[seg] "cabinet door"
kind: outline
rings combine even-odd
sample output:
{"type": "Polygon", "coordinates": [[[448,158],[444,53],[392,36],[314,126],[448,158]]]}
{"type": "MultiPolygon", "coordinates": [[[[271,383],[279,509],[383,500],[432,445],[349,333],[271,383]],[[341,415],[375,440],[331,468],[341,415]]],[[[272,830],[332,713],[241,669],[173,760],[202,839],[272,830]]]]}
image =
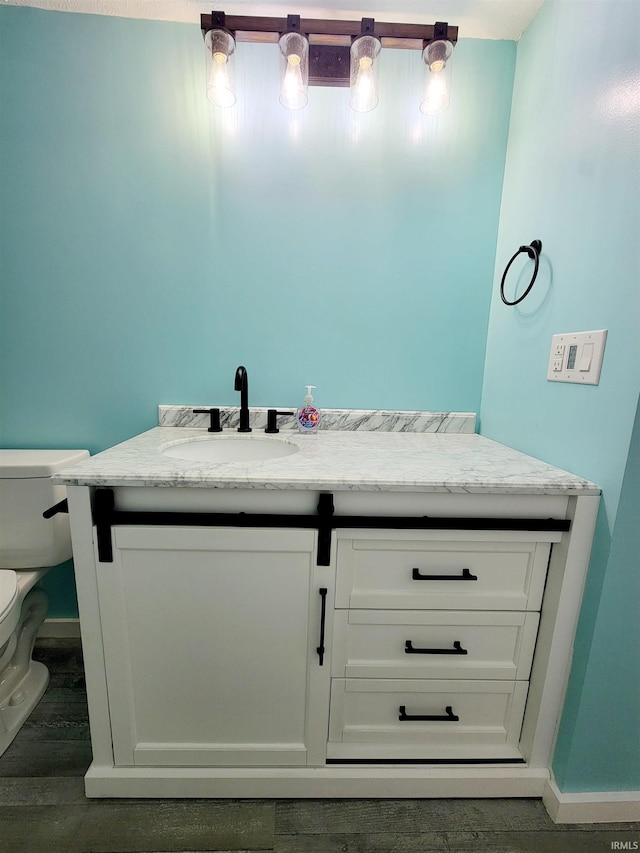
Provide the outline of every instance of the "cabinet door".
{"type": "Polygon", "coordinates": [[[307,699],[311,681],[330,668],[319,669],[317,652],[321,598],[314,586],[314,531],[137,527],[114,528],[114,563],[98,563],[98,581],[115,761],[116,765],[305,765],[310,750],[307,699]]]}

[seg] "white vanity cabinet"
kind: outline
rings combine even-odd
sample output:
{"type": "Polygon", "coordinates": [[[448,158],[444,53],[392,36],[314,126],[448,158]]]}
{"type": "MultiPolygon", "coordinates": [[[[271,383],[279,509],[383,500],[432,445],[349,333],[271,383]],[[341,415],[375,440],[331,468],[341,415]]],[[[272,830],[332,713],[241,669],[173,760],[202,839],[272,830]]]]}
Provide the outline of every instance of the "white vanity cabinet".
{"type": "Polygon", "coordinates": [[[325,714],[328,670],[320,644],[327,591],[316,579],[314,531],[288,530],[124,526],[113,528],[113,561],[102,563],[96,553],[97,587],[102,629],[114,762],[119,767],[135,766],[302,765],[317,763],[324,758],[326,734],[314,719],[314,702],[319,695],[320,714],[325,714]]]}
{"type": "Polygon", "coordinates": [[[67,483],[94,759],[84,782],[88,797],[354,797],[541,796],[548,778],[599,496],[404,493],[379,491],[190,488],[77,484],[67,483]],[[107,491],[116,510],[98,510],[107,491]]]}

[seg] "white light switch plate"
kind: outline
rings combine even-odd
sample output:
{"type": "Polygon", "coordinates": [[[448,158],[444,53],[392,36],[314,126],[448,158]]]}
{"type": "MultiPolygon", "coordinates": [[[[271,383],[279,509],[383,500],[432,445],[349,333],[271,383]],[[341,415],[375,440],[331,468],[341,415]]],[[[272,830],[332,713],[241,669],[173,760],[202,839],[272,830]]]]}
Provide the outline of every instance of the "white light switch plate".
{"type": "Polygon", "coordinates": [[[587,331],[589,332],[567,333],[553,335],[550,352],[547,374],[547,380],[552,381],[594,385],[599,383],[602,361],[607,334],[607,330],[587,331]]]}

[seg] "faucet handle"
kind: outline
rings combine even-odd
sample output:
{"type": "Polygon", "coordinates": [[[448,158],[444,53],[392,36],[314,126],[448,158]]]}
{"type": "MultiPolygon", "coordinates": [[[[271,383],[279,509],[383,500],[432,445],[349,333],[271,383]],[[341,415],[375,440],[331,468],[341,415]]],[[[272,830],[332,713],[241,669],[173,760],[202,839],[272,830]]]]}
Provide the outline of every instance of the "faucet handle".
{"type": "Polygon", "coordinates": [[[294,411],[278,411],[274,409],[267,409],[267,425],[264,432],[270,434],[274,434],[279,432],[279,428],[277,426],[277,416],[283,415],[293,415],[294,411]]]}
{"type": "Polygon", "coordinates": [[[191,411],[196,414],[210,414],[210,425],[208,429],[209,432],[221,432],[222,428],[220,424],[220,408],[211,408],[207,409],[195,409],[191,411]]]}

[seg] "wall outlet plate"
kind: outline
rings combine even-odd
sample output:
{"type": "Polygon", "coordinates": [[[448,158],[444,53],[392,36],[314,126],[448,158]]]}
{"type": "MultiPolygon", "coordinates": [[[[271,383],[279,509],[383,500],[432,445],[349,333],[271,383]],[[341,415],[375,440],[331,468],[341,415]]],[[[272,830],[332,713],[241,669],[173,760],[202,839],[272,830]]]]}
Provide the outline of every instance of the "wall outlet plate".
{"type": "Polygon", "coordinates": [[[548,381],[595,385],[599,383],[602,361],[607,335],[607,329],[585,332],[553,334],[548,364],[547,377],[548,381]]]}

